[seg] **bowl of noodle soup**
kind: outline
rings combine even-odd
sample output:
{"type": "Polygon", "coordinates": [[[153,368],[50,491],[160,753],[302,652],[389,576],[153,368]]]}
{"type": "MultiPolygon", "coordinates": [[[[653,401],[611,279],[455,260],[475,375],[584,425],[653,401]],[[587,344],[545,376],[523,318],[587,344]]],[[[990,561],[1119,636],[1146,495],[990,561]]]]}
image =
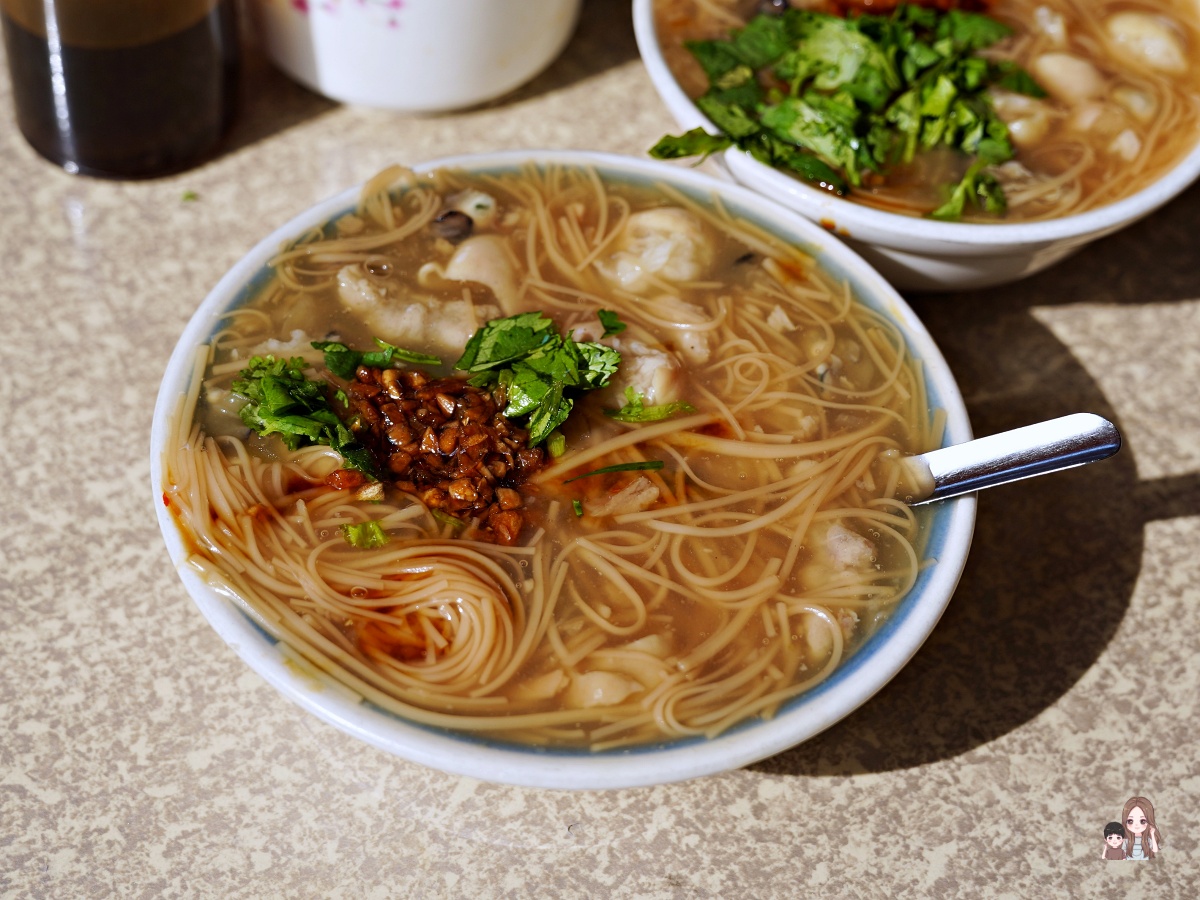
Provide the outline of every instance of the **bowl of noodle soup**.
{"type": "MultiPolygon", "coordinates": [[[[1099,0],[989,0],[981,6],[1014,33],[983,55],[1022,66],[1049,94],[1037,99],[1003,90],[991,90],[988,101],[1008,126],[1016,157],[991,169],[1007,197],[1007,211],[1000,216],[980,211],[964,215],[961,221],[940,221],[928,215],[945,197],[927,178],[928,173],[950,169],[959,177],[966,158],[954,163],[952,151],[933,151],[842,198],[760,161],[734,146],[717,157],[729,177],[786,205],[838,235],[900,289],[953,290],[985,287],[1021,279],[1056,263],[1087,244],[1137,221],[1177,196],[1200,176],[1200,9],[1186,0],[1099,0]]],[[[682,129],[718,130],[695,105],[708,83],[684,42],[725,38],[767,5],[748,0],[634,0],[634,24],[641,56],[657,92],[682,129]]],[[[794,7],[888,13],[894,2],[866,4],[851,0],[796,0],[794,7]]]]}
{"type": "Polygon", "coordinates": [[[962,573],[974,523],[974,497],[909,508],[898,463],[905,455],[971,439],[969,423],[955,381],[928,333],[892,288],[851,250],[808,221],[749,190],[670,164],[580,151],[522,151],[452,158],[383,173],[314,207],[265,238],[220,281],[190,320],[167,366],[154,414],[151,476],[159,521],[172,561],[203,616],[249,666],[294,703],[357,738],[414,763],[490,781],[547,788],[608,789],[674,782],[737,768],[782,751],[827,728],[871,697],[910,659],[938,621],[962,573]],[[472,333],[536,311],[581,353],[619,351],[621,361],[601,388],[575,396],[570,416],[536,447],[537,424],[499,414],[496,382],[456,374],[452,363],[472,333]],[[347,476],[349,451],[259,435],[244,425],[246,367],[264,358],[292,363],[350,409],[341,414],[384,471],[378,481],[347,476]],[[421,364],[359,364],[341,378],[327,371],[313,340],[363,345],[380,335],[423,355],[421,364]],[[438,482],[442,466],[470,461],[475,433],[494,454],[476,457],[481,478],[465,494],[460,470],[438,482]],[[371,409],[381,409],[387,432],[372,444],[371,409]],[[369,523],[381,540],[359,544],[349,536],[369,523]],[[471,210],[471,235],[445,229],[471,210]]]}

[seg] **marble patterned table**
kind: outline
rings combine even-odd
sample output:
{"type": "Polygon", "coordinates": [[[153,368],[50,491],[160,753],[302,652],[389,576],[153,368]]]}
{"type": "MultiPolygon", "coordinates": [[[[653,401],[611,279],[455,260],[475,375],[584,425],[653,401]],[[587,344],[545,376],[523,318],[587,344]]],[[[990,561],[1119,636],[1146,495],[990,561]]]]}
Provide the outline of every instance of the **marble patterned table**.
{"type": "Polygon", "coordinates": [[[1200,890],[1200,748],[1196,738],[1200,653],[1200,189],[1041,275],[1004,289],[910,299],[950,358],[979,435],[1083,409],[1110,416],[1125,433],[1126,449],[1107,463],[983,494],[974,549],[959,590],[934,634],[903,673],[857,713],[810,742],[750,768],[686,784],[608,793],[547,792],[491,785],[418,768],[363,745],[290,705],[241,664],[194,609],[169,563],[155,523],[146,449],[156,385],[182,326],[211,286],[259,238],[304,208],[390,164],[461,152],[522,147],[584,147],[640,155],[671,123],[638,61],[625,2],[590,0],[568,53],[535,81],[499,103],[450,116],[414,117],[335,105],[292,85],[250,50],[241,119],[222,155],[179,177],[125,184],[70,177],[35,156],[13,127],[7,77],[0,74],[0,326],[3,336],[0,375],[0,716],[0,895],[16,897],[872,897],[1195,896],[1200,890]],[[1135,793],[1155,801],[1164,848],[1155,863],[1122,866],[1101,861],[1103,827],[1135,793]]]}

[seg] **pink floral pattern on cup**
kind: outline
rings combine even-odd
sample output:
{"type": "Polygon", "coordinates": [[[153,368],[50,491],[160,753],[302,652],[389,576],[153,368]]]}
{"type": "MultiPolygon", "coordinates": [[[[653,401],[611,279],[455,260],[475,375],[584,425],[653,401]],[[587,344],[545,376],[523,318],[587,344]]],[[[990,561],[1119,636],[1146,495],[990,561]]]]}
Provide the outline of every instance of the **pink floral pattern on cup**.
{"type": "Polygon", "coordinates": [[[391,28],[396,28],[400,25],[398,14],[405,4],[405,0],[289,0],[290,6],[301,14],[308,15],[315,8],[328,15],[336,15],[344,11],[366,12],[372,19],[391,28]]]}

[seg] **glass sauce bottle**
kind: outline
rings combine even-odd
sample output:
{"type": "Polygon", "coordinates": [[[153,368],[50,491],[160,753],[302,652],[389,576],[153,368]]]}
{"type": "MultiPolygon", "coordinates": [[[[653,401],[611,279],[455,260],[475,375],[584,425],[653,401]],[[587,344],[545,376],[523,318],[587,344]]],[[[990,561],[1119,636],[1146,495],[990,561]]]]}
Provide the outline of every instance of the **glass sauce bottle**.
{"type": "Polygon", "coordinates": [[[210,154],[231,124],[235,105],[239,60],[236,0],[0,0],[0,12],[19,128],[34,149],[69,172],[116,178],[149,177],[184,170],[210,154]]]}

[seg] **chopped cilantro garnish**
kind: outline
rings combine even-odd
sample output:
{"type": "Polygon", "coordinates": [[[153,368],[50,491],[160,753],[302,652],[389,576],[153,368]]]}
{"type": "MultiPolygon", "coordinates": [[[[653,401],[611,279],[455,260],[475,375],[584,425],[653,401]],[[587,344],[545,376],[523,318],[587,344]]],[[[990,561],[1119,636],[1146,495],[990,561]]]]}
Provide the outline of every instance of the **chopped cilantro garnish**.
{"type": "Polygon", "coordinates": [[[490,321],[472,336],[455,367],[473,374],[470,382],[476,386],[498,385],[503,389],[507,404],[502,413],[509,418],[528,416],[529,443],[535,446],[548,439],[570,414],[574,401],[570,394],[606,387],[620,362],[620,353],[600,343],[580,342],[560,335],[553,321],[536,311],[490,321]]]}
{"type": "Polygon", "coordinates": [[[557,330],[553,321],[539,312],[529,312],[490,321],[469,339],[462,356],[454,366],[474,374],[498,368],[528,355],[557,336],[557,330]]]}
{"type": "Polygon", "coordinates": [[[310,343],[315,349],[323,351],[326,366],[336,375],[344,379],[351,379],[359,365],[378,368],[388,368],[395,362],[402,362],[419,365],[441,365],[440,358],[403,349],[376,338],[375,342],[381,349],[377,351],[363,352],[353,350],[343,343],[331,341],[315,341],[310,343]]]}
{"type": "Polygon", "coordinates": [[[582,517],[584,513],[582,502],[578,499],[573,499],[572,504],[576,517],[582,517]]]}
{"type": "Polygon", "coordinates": [[[435,520],[442,524],[455,528],[460,528],[465,527],[466,523],[459,519],[452,516],[440,509],[434,508],[430,511],[435,520]]]}
{"type": "Polygon", "coordinates": [[[1002,188],[994,176],[984,170],[985,161],[981,159],[971,166],[963,180],[953,189],[949,198],[942,206],[930,213],[931,218],[948,221],[956,221],[961,218],[965,206],[969,202],[989,212],[1000,213],[1005,210],[1005,201],[1002,188]]]}
{"type": "Polygon", "coordinates": [[[1021,67],[1009,61],[1001,61],[992,64],[991,76],[993,83],[997,86],[1015,93],[1022,94],[1036,98],[1043,98],[1047,96],[1046,91],[1021,67]]]}
{"type": "Polygon", "coordinates": [[[374,459],[336,415],[328,398],[329,387],[325,381],[306,378],[306,362],[300,357],[284,360],[268,355],[252,357],[231,386],[234,392],[248,398],[240,413],[241,421],[260,435],[278,434],[290,450],[313,444],[328,445],[341,455],[347,468],[356,469],[373,478],[377,477],[374,459]]]}
{"type": "Polygon", "coordinates": [[[199,199],[198,193],[189,189],[184,191],[181,196],[181,202],[193,202],[199,199]]]}
{"type": "Polygon", "coordinates": [[[561,483],[566,484],[580,479],[597,475],[631,471],[661,470],[665,463],[661,460],[647,460],[643,461],[618,464],[603,467],[566,479],[561,483]]]}
{"type": "Polygon", "coordinates": [[[1005,123],[997,115],[986,92],[991,85],[1035,97],[1046,96],[1029,74],[1012,62],[990,62],[977,54],[1013,33],[1007,25],[981,14],[901,4],[889,15],[865,15],[843,18],[813,10],[788,9],[781,15],[760,15],[722,40],[695,41],[685,44],[708,76],[709,88],[695,103],[721,133],[712,135],[700,129],[662,139],[649,152],[657,158],[702,157],[735,145],[762,162],[793,173],[819,187],[842,195],[863,184],[866,176],[912,160],[916,153],[946,146],[964,153],[966,175],[946,185],[947,201],[930,215],[940,219],[959,219],[969,206],[991,213],[1003,213],[1006,199],[997,179],[983,169],[1012,158],[1014,152],[1005,123]]]}
{"type": "Polygon", "coordinates": [[[702,128],[695,128],[681,135],[666,135],[648,152],[657,159],[677,159],[698,156],[703,158],[731,147],[735,143],[728,136],[711,134],[702,128]]]}
{"type": "Polygon", "coordinates": [[[676,401],[666,404],[650,406],[645,406],[643,396],[632,387],[625,389],[626,403],[620,410],[604,409],[606,415],[619,421],[628,422],[642,422],[657,421],[668,418],[678,413],[690,413],[696,411],[695,407],[685,401],[676,401]]]}
{"type": "Polygon", "coordinates": [[[605,309],[599,309],[597,315],[604,329],[602,337],[608,337],[619,333],[625,330],[627,326],[619,317],[618,313],[605,309]]]}
{"type": "Polygon", "coordinates": [[[390,539],[378,521],[371,520],[363,523],[341,525],[341,531],[346,542],[357,548],[364,549],[371,549],[384,546],[390,539]]]}

